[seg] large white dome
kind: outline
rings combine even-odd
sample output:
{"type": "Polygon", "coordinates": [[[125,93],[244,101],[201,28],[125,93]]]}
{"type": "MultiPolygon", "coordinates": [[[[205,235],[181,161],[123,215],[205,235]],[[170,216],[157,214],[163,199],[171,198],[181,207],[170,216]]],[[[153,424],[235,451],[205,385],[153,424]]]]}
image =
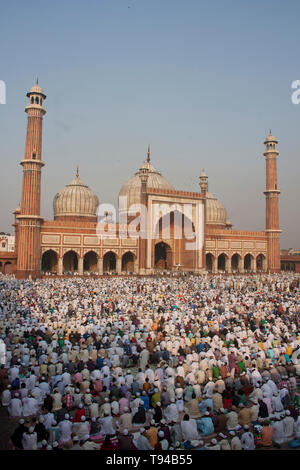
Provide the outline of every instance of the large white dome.
{"type": "Polygon", "coordinates": [[[90,188],[81,181],[77,172],[75,178],[63,189],[58,193],[56,195],[53,202],[54,214],[54,218],[61,217],[96,217],[97,213],[97,208],[99,204],[98,198],[90,188]]]}
{"type": "Polygon", "coordinates": [[[137,173],[128,180],[122,187],[119,193],[119,196],[127,196],[127,208],[130,208],[131,205],[140,203],[141,199],[141,180],[140,176],[143,169],[147,168],[148,174],[147,187],[155,189],[165,189],[174,190],[174,187],[156,170],[152,164],[149,155],[147,159],[137,173]]]}

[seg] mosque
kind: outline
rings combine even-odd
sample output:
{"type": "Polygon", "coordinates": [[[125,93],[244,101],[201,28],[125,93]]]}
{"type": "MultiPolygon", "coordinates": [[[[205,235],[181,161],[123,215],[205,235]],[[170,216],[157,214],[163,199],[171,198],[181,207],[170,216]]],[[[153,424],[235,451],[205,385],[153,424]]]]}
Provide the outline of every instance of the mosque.
{"type": "Polygon", "coordinates": [[[280,272],[280,237],[278,200],[280,192],[277,185],[277,141],[270,133],[265,140],[266,182],[265,196],[266,202],[266,214],[265,229],[261,231],[249,231],[233,230],[225,208],[208,190],[208,178],[204,171],[200,175],[200,192],[176,190],[152,164],[149,146],[146,158],[139,170],[121,187],[119,195],[119,221],[114,220],[108,211],[99,222],[99,198],[80,178],[78,168],[74,179],[54,197],[53,205],[54,215],[53,220],[44,220],[40,212],[41,190],[41,174],[44,163],[42,159],[42,124],[46,111],[44,104],[46,97],[42,88],[36,83],[27,94],[28,104],[25,109],[27,116],[27,132],[24,158],[20,163],[23,168],[23,177],[21,203],[14,213],[15,251],[8,254],[9,262],[0,251],[0,267],[6,263],[10,263],[10,272],[15,273],[17,278],[38,278],[45,274],[68,275],[139,274],[144,275],[167,271],[181,271],[199,273],[210,273],[280,272]],[[145,218],[141,217],[143,211],[145,207],[145,218]]]}

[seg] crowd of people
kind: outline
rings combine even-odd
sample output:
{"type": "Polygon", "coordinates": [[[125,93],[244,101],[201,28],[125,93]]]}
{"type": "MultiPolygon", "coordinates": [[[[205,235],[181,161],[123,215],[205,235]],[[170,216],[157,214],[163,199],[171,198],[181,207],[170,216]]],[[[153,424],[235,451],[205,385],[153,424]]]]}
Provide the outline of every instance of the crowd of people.
{"type": "Polygon", "coordinates": [[[300,276],[293,272],[269,275],[195,275],[171,277],[143,277],[59,278],[53,277],[37,280],[17,280],[12,276],[0,276],[0,384],[2,413],[16,424],[10,438],[10,448],[29,450],[160,450],[185,449],[206,450],[249,450],[300,446],[300,276]]]}

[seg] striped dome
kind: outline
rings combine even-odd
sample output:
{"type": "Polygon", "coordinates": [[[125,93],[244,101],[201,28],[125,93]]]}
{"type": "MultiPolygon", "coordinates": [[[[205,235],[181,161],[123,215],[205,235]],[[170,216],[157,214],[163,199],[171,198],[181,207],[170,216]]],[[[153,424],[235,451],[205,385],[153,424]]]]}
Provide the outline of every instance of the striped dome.
{"type": "Polygon", "coordinates": [[[61,217],[96,217],[99,202],[98,198],[90,188],[81,181],[78,172],[72,182],[67,185],[63,190],[56,194],[53,202],[54,214],[54,218],[61,217]]]}
{"type": "Polygon", "coordinates": [[[211,193],[207,192],[206,195],[206,223],[208,224],[215,225],[219,225],[226,226],[228,217],[227,218],[227,213],[225,208],[224,207],[211,193]]]}
{"type": "Polygon", "coordinates": [[[174,190],[173,186],[155,169],[148,157],[147,159],[137,173],[128,180],[122,187],[119,193],[119,197],[123,196],[127,196],[127,208],[130,208],[131,205],[140,203],[141,193],[141,180],[140,176],[143,169],[147,169],[148,173],[147,187],[155,189],[167,189],[174,190]]]}

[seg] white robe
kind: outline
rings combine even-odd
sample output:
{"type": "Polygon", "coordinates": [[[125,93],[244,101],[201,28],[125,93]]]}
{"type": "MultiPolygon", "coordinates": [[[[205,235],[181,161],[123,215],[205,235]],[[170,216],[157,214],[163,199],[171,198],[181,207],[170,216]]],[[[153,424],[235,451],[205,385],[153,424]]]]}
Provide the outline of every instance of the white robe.
{"type": "Polygon", "coordinates": [[[12,398],[10,405],[8,407],[8,411],[11,417],[18,417],[22,416],[22,401],[18,398],[12,398]]]}
{"type": "Polygon", "coordinates": [[[286,416],[283,420],[283,424],[285,437],[287,441],[292,439],[294,432],[295,423],[294,419],[290,416],[286,416]]]}
{"type": "Polygon", "coordinates": [[[10,390],[4,390],[2,393],[2,405],[3,407],[8,406],[10,405],[11,401],[11,394],[10,390]]]}
{"type": "Polygon", "coordinates": [[[36,414],[38,410],[38,403],[36,399],[32,397],[26,397],[22,400],[23,404],[23,416],[26,417],[31,416],[36,414]]]}
{"type": "Polygon", "coordinates": [[[37,448],[37,433],[33,432],[34,433],[24,433],[22,439],[23,450],[36,450],[37,448]]]}
{"type": "Polygon", "coordinates": [[[171,404],[167,406],[164,412],[164,416],[167,421],[168,422],[172,422],[170,421],[177,422],[179,421],[179,415],[177,407],[175,403],[171,403],[171,404]]]}
{"type": "Polygon", "coordinates": [[[182,433],[185,440],[194,440],[199,439],[199,436],[197,428],[197,423],[195,419],[189,419],[189,421],[182,421],[181,424],[182,433]]]}
{"type": "Polygon", "coordinates": [[[242,434],[241,438],[241,442],[243,450],[254,450],[255,448],[254,436],[253,435],[251,432],[246,432],[242,434]]]}
{"type": "Polygon", "coordinates": [[[59,423],[60,435],[60,440],[62,440],[62,442],[66,442],[70,441],[71,437],[72,429],[72,422],[68,420],[64,420],[59,423]]]}
{"type": "Polygon", "coordinates": [[[281,444],[286,441],[285,440],[284,425],[283,421],[277,421],[272,424],[272,426],[274,431],[273,436],[273,441],[279,444],[281,444]]]}
{"type": "Polygon", "coordinates": [[[113,425],[113,420],[112,416],[106,416],[108,417],[101,418],[100,422],[101,424],[101,434],[106,435],[114,435],[115,433],[115,431],[113,425]]]}
{"type": "Polygon", "coordinates": [[[54,414],[49,412],[47,414],[43,415],[44,419],[43,423],[47,431],[48,430],[49,430],[52,425],[53,427],[54,421],[55,423],[54,414]]]}

